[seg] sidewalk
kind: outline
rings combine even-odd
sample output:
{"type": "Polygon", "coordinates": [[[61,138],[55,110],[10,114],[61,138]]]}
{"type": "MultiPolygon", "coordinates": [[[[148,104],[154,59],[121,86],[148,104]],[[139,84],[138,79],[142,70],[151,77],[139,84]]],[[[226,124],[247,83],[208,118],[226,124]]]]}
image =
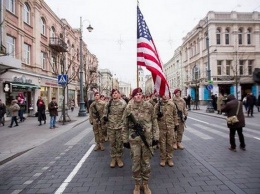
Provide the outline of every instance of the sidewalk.
{"type": "Polygon", "coordinates": [[[50,115],[46,114],[47,120],[46,124],[38,126],[39,123],[37,117],[26,117],[25,121],[17,124],[20,126],[9,128],[10,122],[10,117],[6,118],[5,126],[0,125],[0,165],[16,157],[29,150],[34,148],[67,131],[71,129],[75,126],[87,121],[88,115],[84,117],[78,117],[79,108],[75,108],[72,113],[69,109],[68,114],[71,120],[70,122],[66,122],[62,125],[63,123],[59,121],[61,115],[60,111],[57,120],[57,124],[58,128],[53,129],[49,129],[49,116],[50,115]]]}

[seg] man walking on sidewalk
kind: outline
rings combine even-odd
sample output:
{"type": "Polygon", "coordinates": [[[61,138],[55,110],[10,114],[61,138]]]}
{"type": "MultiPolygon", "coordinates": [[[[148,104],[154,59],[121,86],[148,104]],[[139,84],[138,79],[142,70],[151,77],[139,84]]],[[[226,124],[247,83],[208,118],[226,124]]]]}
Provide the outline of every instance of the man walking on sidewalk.
{"type": "Polygon", "coordinates": [[[18,114],[18,112],[20,109],[19,105],[16,103],[18,103],[17,100],[12,100],[11,105],[9,108],[9,109],[11,113],[12,118],[11,119],[11,123],[9,127],[10,128],[12,128],[13,123],[15,122],[16,125],[14,126],[18,126],[17,118],[18,114]]]}
{"type": "Polygon", "coordinates": [[[53,97],[51,102],[49,103],[48,108],[50,116],[50,129],[57,128],[56,123],[56,118],[58,115],[58,105],[56,101],[56,99],[57,98],[53,97]]]}

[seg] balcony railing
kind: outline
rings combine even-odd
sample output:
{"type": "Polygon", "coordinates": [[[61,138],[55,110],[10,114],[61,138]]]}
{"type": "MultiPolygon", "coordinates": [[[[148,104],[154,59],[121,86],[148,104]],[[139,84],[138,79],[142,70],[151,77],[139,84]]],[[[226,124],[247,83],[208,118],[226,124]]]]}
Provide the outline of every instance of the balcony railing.
{"type": "Polygon", "coordinates": [[[58,52],[67,52],[67,44],[60,38],[55,37],[51,37],[50,40],[49,46],[53,49],[58,52]]]}

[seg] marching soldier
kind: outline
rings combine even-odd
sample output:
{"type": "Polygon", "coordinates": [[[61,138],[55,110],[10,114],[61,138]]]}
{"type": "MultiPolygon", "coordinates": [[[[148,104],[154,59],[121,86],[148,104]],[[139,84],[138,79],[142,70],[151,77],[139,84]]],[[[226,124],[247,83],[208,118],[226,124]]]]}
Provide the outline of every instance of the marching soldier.
{"type": "Polygon", "coordinates": [[[172,160],[173,156],[173,151],[174,151],[173,147],[174,139],[174,128],[178,128],[179,122],[178,124],[177,112],[176,107],[172,101],[170,101],[168,97],[164,96],[162,96],[162,101],[160,98],[159,101],[155,106],[154,110],[157,116],[158,124],[160,132],[159,138],[160,158],[160,164],[163,168],[167,162],[170,167],[174,166],[174,164],[172,160]]]}
{"type": "Polygon", "coordinates": [[[103,123],[101,122],[101,118],[102,120],[105,104],[105,102],[100,99],[100,94],[97,92],[96,91],[94,95],[95,99],[93,103],[92,101],[90,108],[89,109],[89,121],[92,126],[93,124],[93,129],[96,145],[94,149],[96,151],[100,149],[102,152],[105,149],[103,144],[104,142],[104,138],[103,123]]]}
{"type": "Polygon", "coordinates": [[[136,194],[140,194],[140,188],[142,184],[145,194],[151,194],[151,191],[148,186],[148,181],[150,177],[151,170],[150,161],[153,153],[152,146],[158,145],[159,135],[159,130],[157,121],[156,116],[154,113],[154,109],[151,103],[144,101],[142,92],[141,88],[135,88],[132,93],[133,101],[128,104],[124,112],[123,117],[123,129],[122,138],[125,148],[131,149],[132,167],[133,178],[135,179],[135,187],[133,193],[136,194]]]}
{"type": "Polygon", "coordinates": [[[112,98],[106,105],[104,113],[104,122],[106,123],[107,127],[107,133],[109,138],[110,144],[110,155],[112,159],[110,165],[111,168],[113,168],[117,165],[121,168],[124,164],[122,160],[123,149],[122,136],[122,119],[123,113],[127,104],[124,100],[120,99],[120,94],[118,90],[117,89],[113,89],[111,93],[112,98]]]}
{"type": "Polygon", "coordinates": [[[175,89],[174,93],[175,97],[173,97],[173,102],[175,103],[177,111],[179,127],[175,128],[176,134],[173,147],[176,149],[178,148],[182,150],[183,149],[184,149],[183,145],[181,144],[184,131],[185,123],[185,122],[187,118],[188,113],[186,109],[186,104],[184,100],[184,99],[181,98],[181,93],[180,89],[175,89]]]}

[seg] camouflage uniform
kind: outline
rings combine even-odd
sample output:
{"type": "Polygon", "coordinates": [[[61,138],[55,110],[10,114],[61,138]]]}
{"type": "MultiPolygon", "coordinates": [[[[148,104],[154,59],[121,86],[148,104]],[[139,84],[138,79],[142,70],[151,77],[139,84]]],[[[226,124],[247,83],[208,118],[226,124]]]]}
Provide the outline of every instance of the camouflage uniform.
{"type": "Polygon", "coordinates": [[[152,140],[159,140],[159,130],[157,121],[152,104],[146,101],[142,101],[138,103],[134,101],[128,104],[124,112],[123,117],[123,125],[122,138],[124,143],[130,143],[131,151],[132,165],[132,169],[133,177],[136,181],[136,185],[140,185],[142,181],[147,184],[151,171],[150,161],[151,157],[151,153],[141,140],[140,136],[133,137],[131,136],[135,134],[135,130],[133,128],[133,123],[129,120],[128,116],[132,113],[137,122],[143,126],[144,133],[147,141],[151,149],[152,140]]]}
{"type": "Polygon", "coordinates": [[[89,121],[92,125],[93,123],[93,130],[96,144],[101,147],[102,147],[104,142],[104,138],[103,123],[101,122],[101,118],[102,120],[105,104],[105,102],[101,100],[95,100],[91,105],[89,109],[89,121]],[[95,107],[94,109],[95,104],[100,117],[100,122],[97,117],[95,107]]]}
{"type": "MultiPolygon", "coordinates": [[[[183,136],[185,123],[182,121],[181,120],[179,116],[178,115],[178,120],[179,126],[176,132],[176,136],[174,137],[176,137],[174,141],[174,143],[180,144],[182,142],[182,138],[183,136]]],[[[184,100],[180,97],[178,98],[174,97],[173,100],[173,101],[177,107],[176,110],[178,107],[179,111],[182,111],[183,117],[183,118],[188,116],[188,113],[186,109],[186,104],[184,100]]]]}
{"type": "Polygon", "coordinates": [[[175,137],[174,130],[175,126],[179,125],[178,120],[177,112],[175,104],[171,101],[166,99],[162,100],[161,101],[161,106],[160,103],[157,103],[154,108],[155,113],[157,116],[158,124],[160,132],[159,139],[160,155],[161,161],[160,165],[165,167],[165,161],[167,161],[169,165],[169,166],[173,166],[173,163],[171,159],[173,158],[173,145],[175,137]],[[161,112],[163,116],[159,117],[158,118],[159,112],[161,112]]]}
{"type": "Polygon", "coordinates": [[[122,133],[122,116],[127,104],[126,103],[123,99],[120,99],[116,100],[112,100],[108,103],[106,105],[104,113],[104,116],[107,116],[108,120],[107,124],[106,122],[107,127],[107,131],[110,143],[110,154],[111,158],[121,159],[123,152],[122,133]]]}

